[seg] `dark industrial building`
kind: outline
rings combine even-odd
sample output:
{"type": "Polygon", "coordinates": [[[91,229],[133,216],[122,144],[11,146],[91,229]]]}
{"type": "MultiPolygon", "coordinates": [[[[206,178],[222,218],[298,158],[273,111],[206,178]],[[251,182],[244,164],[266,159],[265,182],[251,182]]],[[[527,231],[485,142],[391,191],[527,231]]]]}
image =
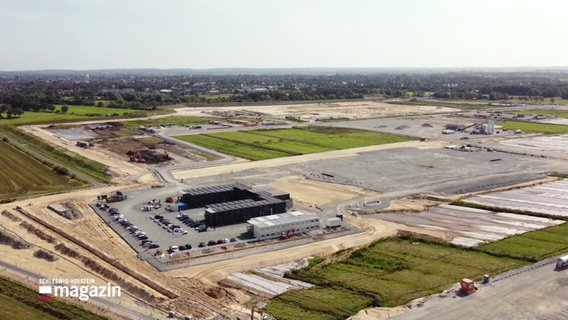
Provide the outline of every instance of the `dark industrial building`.
{"type": "Polygon", "coordinates": [[[194,208],[205,207],[204,222],[208,225],[214,227],[243,223],[252,218],[287,212],[287,208],[291,203],[289,194],[281,192],[272,192],[264,190],[253,191],[246,185],[239,183],[183,190],[181,193],[181,201],[187,204],[189,208],[194,208]]]}

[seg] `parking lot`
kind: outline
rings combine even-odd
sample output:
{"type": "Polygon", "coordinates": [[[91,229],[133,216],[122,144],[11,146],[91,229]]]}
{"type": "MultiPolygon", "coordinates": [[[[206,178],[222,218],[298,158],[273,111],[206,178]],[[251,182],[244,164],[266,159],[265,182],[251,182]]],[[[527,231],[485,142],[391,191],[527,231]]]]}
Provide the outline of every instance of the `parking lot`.
{"type": "Polygon", "coordinates": [[[175,199],[180,188],[155,188],[128,192],[128,200],[110,203],[107,209],[102,209],[93,202],[93,207],[98,214],[124,239],[138,252],[146,252],[152,249],[159,249],[165,253],[171,246],[176,246],[180,251],[195,252],[204,247],[211,247],[215,245],[234,245],[246,239],[246,224],[240,224],[215,228],[203,227],[201,231],[195,229],[203,218],[204,212],[203,208],[171,212],[166,209],[169,203],[165,202],[166,198],[171,197],[175,199]],[[145,246],[141,245],[143,241],[150,242],[145,246]],[[180,220],[182,215],[186,216],[185,221],[180,220]],[[152,242],[160,246],[151,246],[152,242]]]}

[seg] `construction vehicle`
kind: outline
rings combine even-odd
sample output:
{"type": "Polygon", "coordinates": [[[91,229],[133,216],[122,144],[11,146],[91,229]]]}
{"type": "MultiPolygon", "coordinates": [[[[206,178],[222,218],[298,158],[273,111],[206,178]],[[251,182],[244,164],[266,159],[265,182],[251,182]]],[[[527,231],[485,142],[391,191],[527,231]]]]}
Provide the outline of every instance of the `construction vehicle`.
{"type": "Polygon", "coordinates": [[[456,290],[456,294],[467,295],[468,295],[474,292],[478,289],[475,285],[474,281],[470,279],[467,278],[463,278],[460,282],[460,288],[456,290]]]}
{"type": "Polygon", "coordinates": [[[126,194],[125,194],[120,191],[116,191],[116,192],[109,194],[100,196],[100,199],[104,199],[108,203],[116,202],[126,200],[127,198],[126,194]]]}

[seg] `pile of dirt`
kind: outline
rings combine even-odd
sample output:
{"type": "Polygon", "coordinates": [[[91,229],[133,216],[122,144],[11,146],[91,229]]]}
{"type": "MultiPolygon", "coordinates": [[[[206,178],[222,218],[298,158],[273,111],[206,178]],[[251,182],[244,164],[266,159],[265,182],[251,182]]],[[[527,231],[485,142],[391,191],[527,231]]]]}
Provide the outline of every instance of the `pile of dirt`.
{"type": "Polygon", "coordinates": [[[20,225],[21,227],[25,229],[29,232],[35,235],[41,239],[47,241],[48,243],[52,243],[56,242],[56,239],[52,236],[47,234],[41,230],[37,228],[31,224],[25,221],[23,221],[20,225]]]}
{"type": "Polygon", "coordinates": [[[65,218],[70,220],[74,220],[78,219],[82,217],[82,215],[79,209],[71,202],[65,202],[60,205],[69,210],[63,211],[54,211],[61,216],[65,218]]]}
{"type": "Polygon", "coordinates": [[[402,125],[397,127],[396,126],[395,130],[403,130],[409,128],[409,126],[407,125],[402,125]]]}
{"type": "Polygon", "coordinates": [[[143,150],[130,151],[126,153],[131,157],[131,161],[136,162],[143,162],[149,164],[156,164],[165,162],[173,160],[166,151],[162,152],[159,152],[155,150],[147,149],[141,149],[143,150]]]}
{"type": "Polygon", "coordinates": [[[58,260],[60,258],[55,255],[49,252],[42,249],[38,249],[40,250],[35,251],[33,255],[33,256],[37,258],[46,260],[50,262],[53,262],[58,260]]]}
{"type": "Polygon", "coordinates": [[[31,247],[31,244],[30,244],[15,234],[14,234],[9,231],[2,228],[2,230],[0,230],[0,244],[10,245],[9,246],[15,249],[27,249],[31,247]]]}
{"type": "Polygon", "coordinates": [[[423,125],[422,123],[422,127],[432,127],[434,126],[428,123],[424,123],[423,125]]]}
{"type": "Polygon", "coordinates": [[[58,251],[70,257],[80,260],[88,268],[94,271],[108,280],[116,282],[123,289],[133,295],[143,300],[150,302],[157,302],[157,298],[145,290],[129,282],[125,279],[119,276],[118,274],[102,265],[96,261],[83,255],[75,250],[66,246],[62,243],[60,243],[54,247],[58,251]]]}
{"type": "Polygon", "coordinates": [[[205,292],[206,294],[211,297],[215,299],[221,299],[226,297],[227,295],[227,291],[224,289],[220,287],[210,287],[205,290],[205,292]]]}
{"type": "Polygon", "coordinates": [[[1,214],[9,219],[14,222],[18,222],[23,221],[18,217],[16,216],[12,213],[7,210],[5,210],[1,212],[1,214]]]}
{"type": "Polygon", "coordinates": [[[119,131],[123,126],[121,122],[108,122],[104,123],[92,124],[84,127],[84,129],[90,130],[94,133],[95,133],[97,138],[106,138],[113,137],[115,132],[119,131]]]}

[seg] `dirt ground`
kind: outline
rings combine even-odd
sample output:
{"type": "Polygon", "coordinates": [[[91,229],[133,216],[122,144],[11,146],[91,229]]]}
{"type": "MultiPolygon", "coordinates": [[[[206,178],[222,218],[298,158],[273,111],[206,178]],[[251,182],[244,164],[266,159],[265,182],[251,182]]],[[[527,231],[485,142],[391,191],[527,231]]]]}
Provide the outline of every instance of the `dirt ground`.
{"type": "Polygon", "coordinates": [[[368,118],[397,115],[410,115],[459,111],[458,109],[434,106],[409,106],[388,104],[381,101],[358,101],[323,103],[299,104],[233,107],[221,107],[181,108],[174,110],[180,115],[185,115],[202,116],[207,113],[213,111],[233,111],[244,110],[262,113],[278,118],[283,118],[288,115],[299,115],[327,117],[340,118],[368,118]]]}
{"type": "Polygon", "coordinates": [[[119,181],[123,181],[129,178],[144,174],[148,172],[147,168],[143,165],[132,163],[125,161],[125,157],[120,157],[115,153],[105,149],[96,146],[91,148],[86,149],[77,147],[74,146],[74,142],[57,136],[51,131],[43,128],[43,126],[34,125],[36,126],[23,126],[19,128],[40,138],[48,142],[61,147],[69,149],[80,155],[103,164],[109,167],[112,174],[119,181]]]}
{"type": "Polygon", "coordinates": [[[372,195],[374,193],[356,187],[330,184],[307,180],[307,179],[299,177],[289,177],[289,178],[276,181],[271,184],[272,187],[289,193],[294,202],[303,206],[319,206],[346,200],[360,196],[372,195]]]}

